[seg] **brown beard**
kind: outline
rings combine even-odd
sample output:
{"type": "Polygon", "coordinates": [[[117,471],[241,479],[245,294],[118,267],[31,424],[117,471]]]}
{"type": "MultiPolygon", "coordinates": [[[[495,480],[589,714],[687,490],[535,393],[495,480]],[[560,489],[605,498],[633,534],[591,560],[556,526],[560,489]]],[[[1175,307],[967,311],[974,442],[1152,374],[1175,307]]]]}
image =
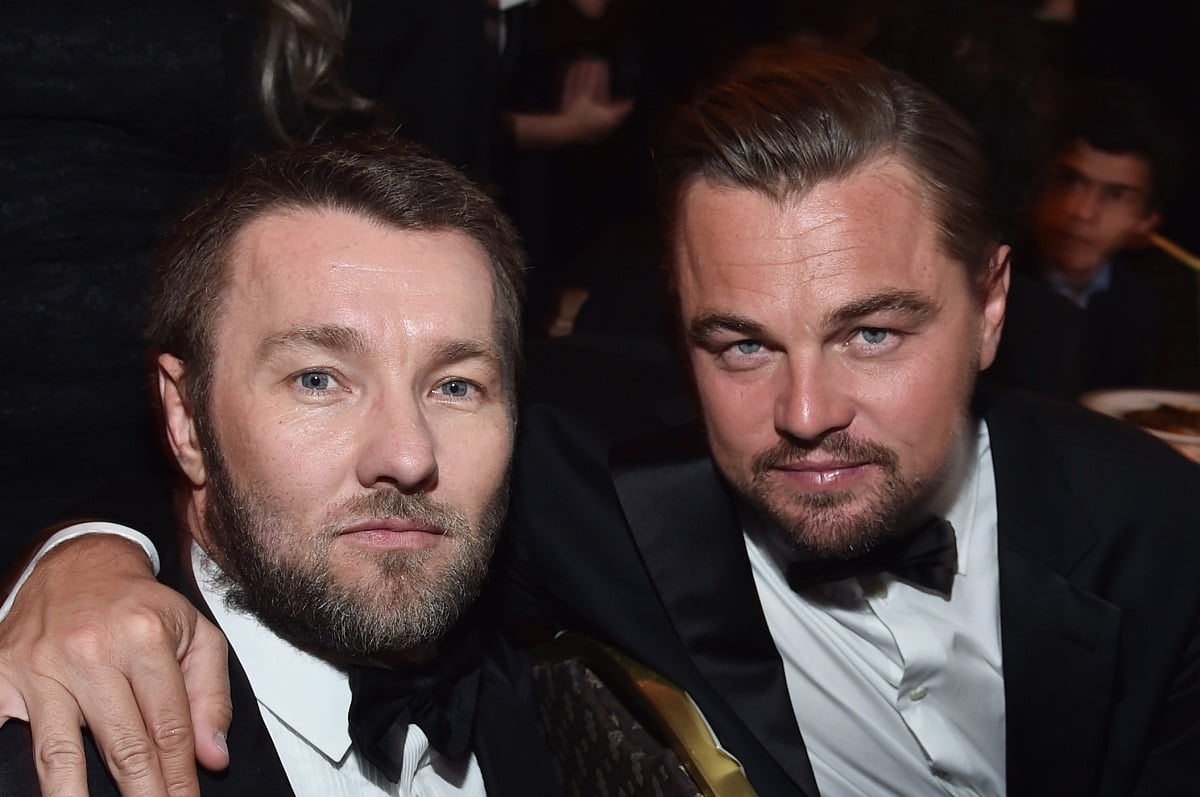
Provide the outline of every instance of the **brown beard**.
{"type": "Polygon", "coordinates": [[[444,636],[478,595],[484,581],[507,504],[508,474],[486,504],[478,524],[473,528],[461,513],[422,494],[406,494],[390,488],[365,494],[345,503],[335,515],[344,520],[332,526],[315,530],[296,530],[285,526],[286,519],[270,502],[237,484],[217,446],[207,444],[212,434],[203,436],[208,482],[205,512],[207,531],[215,549],[208,552],[223,570],[228,606],[251,614],[281,636],[299,647],[353,657],[378,657],[417,649],[444,636]],[[432,549],[362,554],[360,584],[339,582],[330,570],[329,553],[333,541],[349,522],[381,517],[406,517],[444,532],[439,544],[432,549]],[[283,555],[300,547],[286,544],[291,539],[308,546],[299,557],[283,555]]]}
{"type": "Polygon", "coordinates": [[[829,435],[810,445],[786,438],[755,456],[751,463],[752,482],[735,486],[744,499],[784,532],[787,541],[800,552],[814,557],[847,558],[858,556],[878,546],[902,530],[915,510],[927,497],[928,490],[923,479],[905,482],[899,471],[898,457],[894,451],[877,442],[855,439],[843,430],[829,435]],[[883,479],[872,502],[859,516],[848,516],[840,509],[863,499],[860,493],[848,491],[811,493],[796,491],[782,499],[772,491],[770,477],[775,467],[805,459],[818,450],[842,460],[868,463],[883,470],[883,479]],[[789,509],[798,509],[806,516],[798,519],[789,509]]]}

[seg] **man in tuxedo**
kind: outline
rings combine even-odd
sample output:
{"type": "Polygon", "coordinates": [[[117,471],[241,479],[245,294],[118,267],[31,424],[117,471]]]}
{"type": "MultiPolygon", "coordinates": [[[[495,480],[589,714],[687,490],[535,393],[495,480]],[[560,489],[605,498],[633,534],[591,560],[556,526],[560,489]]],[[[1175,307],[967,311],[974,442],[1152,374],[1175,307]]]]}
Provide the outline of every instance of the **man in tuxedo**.
{"type": "Polygon", "coordinates": [[[908,82],[861,62],[818,55],[804,62],[753,64],[709,90],[681,116],[656,157],[666,178],[672,218],[673,280],[701,424],[648,378],[635,392],[649,407],[603,392],[603,376],[549,380],[526,397],[514,476],[507,573],[526,606],[557,606],[556,626],[585,626],[686,688],[762,794],[1187,794],[1200,782],[1200,586],[1197,582],[1200,471],[1147,434],[1072,406],[975,383],[994,356],[1006,309],[1007,249],[998,247],[977,148],[960,121],[908,82]]]}
{"type": "MultiPolygon", "coordinates": [[[[975,384],[995,354],[1005,315],[1008,249],[998,246],[983,163],[971,132],[959,118],[912,82],[865,59],[815,52],[748,61],[685,108],[658,154],[672,211],[673,280],[700,422],[689,420],[692,401],[671,398],[670,377],[622,358],[636,392],[616,389],[595,355],[579,380],[557,373],[536,381],[522,417],[503,575],[516,612],[601,636],[686,688],[760,794],[1182,794],[1194,790],[1200,758],[1200,584],[1197,580],[1200,470],[1146,433],[1070,406],[975,384]]],[[[171,617],[187,611],[144,580],[124,584],[171,617]]],[[[29,620],[3,629],[6,652],[56,620],[29,620]]],[[[80,604],[43,584],[60,617],[80,604]]],[[[177,654],[172,644],[143,646],[155,662],[177,654]]],[[[59,560],[49,572],[79,574],[59,560]]]]}
{"type": "MultiPolygon", "coordinates": [[[[521,254],[512,229],[482,191],[439,159],[389,138],[363,139],[275,154],[242,170],[199,202],[167,238],[152,294],[150,327],[165,437],[180,475],[176,517],[184,544],[179,585],[201,605],[229,639],[233,726],[222,741],[231,763],[223,772],[202,769],[199,780],[203,794],[355,793],[465,795],[556,792],[557,787],[528,696],[528,669],[469,609],[484,581],[504,512],[515,416],[514,377],[518,355],[521,254]]],[[[46,776],[46,746],[24,724],[8,723],[0,732],[0,793],[37,794],[37,774],[46,776]]],[[[89,738],[87,787],[94,793],[118,793],[89,738]]],[[[128,777],[133,750],[104,759],[128,777]]],[[[157,784],[143,772],[141,787],[182,787],[173,772],[157,784]]],[[[113,738],[96,728],[101,746],[113,738]]]]}

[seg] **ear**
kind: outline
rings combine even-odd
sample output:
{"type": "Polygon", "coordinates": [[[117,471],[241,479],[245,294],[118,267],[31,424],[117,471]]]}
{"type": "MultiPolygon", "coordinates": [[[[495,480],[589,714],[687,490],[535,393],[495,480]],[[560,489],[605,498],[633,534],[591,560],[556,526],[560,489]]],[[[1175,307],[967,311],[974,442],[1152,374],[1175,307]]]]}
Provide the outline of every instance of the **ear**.
{"type": "Polygon", "coordinates": [[[158,358],[158,384],[168,441],[172,451],[184,475],[195,488],[203,487],[206,482],[206,471],[192,406],[185,393],[182,383],[185,370],[185,364],[173,355],[163,353],[158,358]]]}
{"type": "Polygon", "coordinates": [[[994,360],[1001,336],[1006,311],[1007,295],[1010,283],[1010,260],[1011,248],[1006,245],[998,245],[995,250],[989,263],[985,283],[982,287],[982,314],[981,319],[982,329],[979,368],[983,370],[990,366],[994,360]]]}

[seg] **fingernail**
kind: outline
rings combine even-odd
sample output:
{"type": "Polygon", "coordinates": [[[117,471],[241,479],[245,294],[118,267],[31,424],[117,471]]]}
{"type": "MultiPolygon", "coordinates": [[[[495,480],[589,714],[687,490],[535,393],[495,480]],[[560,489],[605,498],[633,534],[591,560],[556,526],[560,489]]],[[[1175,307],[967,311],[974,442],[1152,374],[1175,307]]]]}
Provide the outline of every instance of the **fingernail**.
{"type": "Polygon", "coordinates": [[[227,756],[229,755],[226,733],[219,731],[214,734],[214,741],[217,747],[227,756]]]}

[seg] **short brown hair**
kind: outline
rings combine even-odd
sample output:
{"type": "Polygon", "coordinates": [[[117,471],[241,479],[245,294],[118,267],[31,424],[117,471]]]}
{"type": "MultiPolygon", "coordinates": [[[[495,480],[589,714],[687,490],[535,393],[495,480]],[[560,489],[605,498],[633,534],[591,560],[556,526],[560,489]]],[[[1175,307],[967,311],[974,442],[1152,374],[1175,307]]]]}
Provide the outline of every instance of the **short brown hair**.
{"type": "Polygon", "coordinates": [[[806,194],[817,184],[846,178],[885,157],[896,157],[912,170],[937,217],[942,245],[948,255],[964,264],[976,279],[981,279],[1000,236],[990,204],[990,172],[973,130],[948,106],[913,81],[857,53],[838,53],[812,45],[799,44],[762,49],[752,54],[680,110],[666,130],[658,158],[669,225],[673,229],[684,192],[698,178],[729,187],[752,189],[778,201],[806,194]]]}
{"type": "Polygon", "coordinates": [[[451,166],[418,145],[381,133],[353,135],[337,141],[286,149],[256,159],[207,193],[169,229],[156,264],[149,297],[148,341],[156,352],[173,354],[186,364],[184,384],[190,403],[205,409],[211,380],[213,328],[222,308],[230,279],[228,263],[235,238],[249,223],[272,211],[337,210],[357,214],[397,229],[462,232],[478,243],[489,257],[495,301],[495,333],[504,371],[504,386],[512,409],[520,357],[524,257],[513,226],[484,191],[451,166]]]}

